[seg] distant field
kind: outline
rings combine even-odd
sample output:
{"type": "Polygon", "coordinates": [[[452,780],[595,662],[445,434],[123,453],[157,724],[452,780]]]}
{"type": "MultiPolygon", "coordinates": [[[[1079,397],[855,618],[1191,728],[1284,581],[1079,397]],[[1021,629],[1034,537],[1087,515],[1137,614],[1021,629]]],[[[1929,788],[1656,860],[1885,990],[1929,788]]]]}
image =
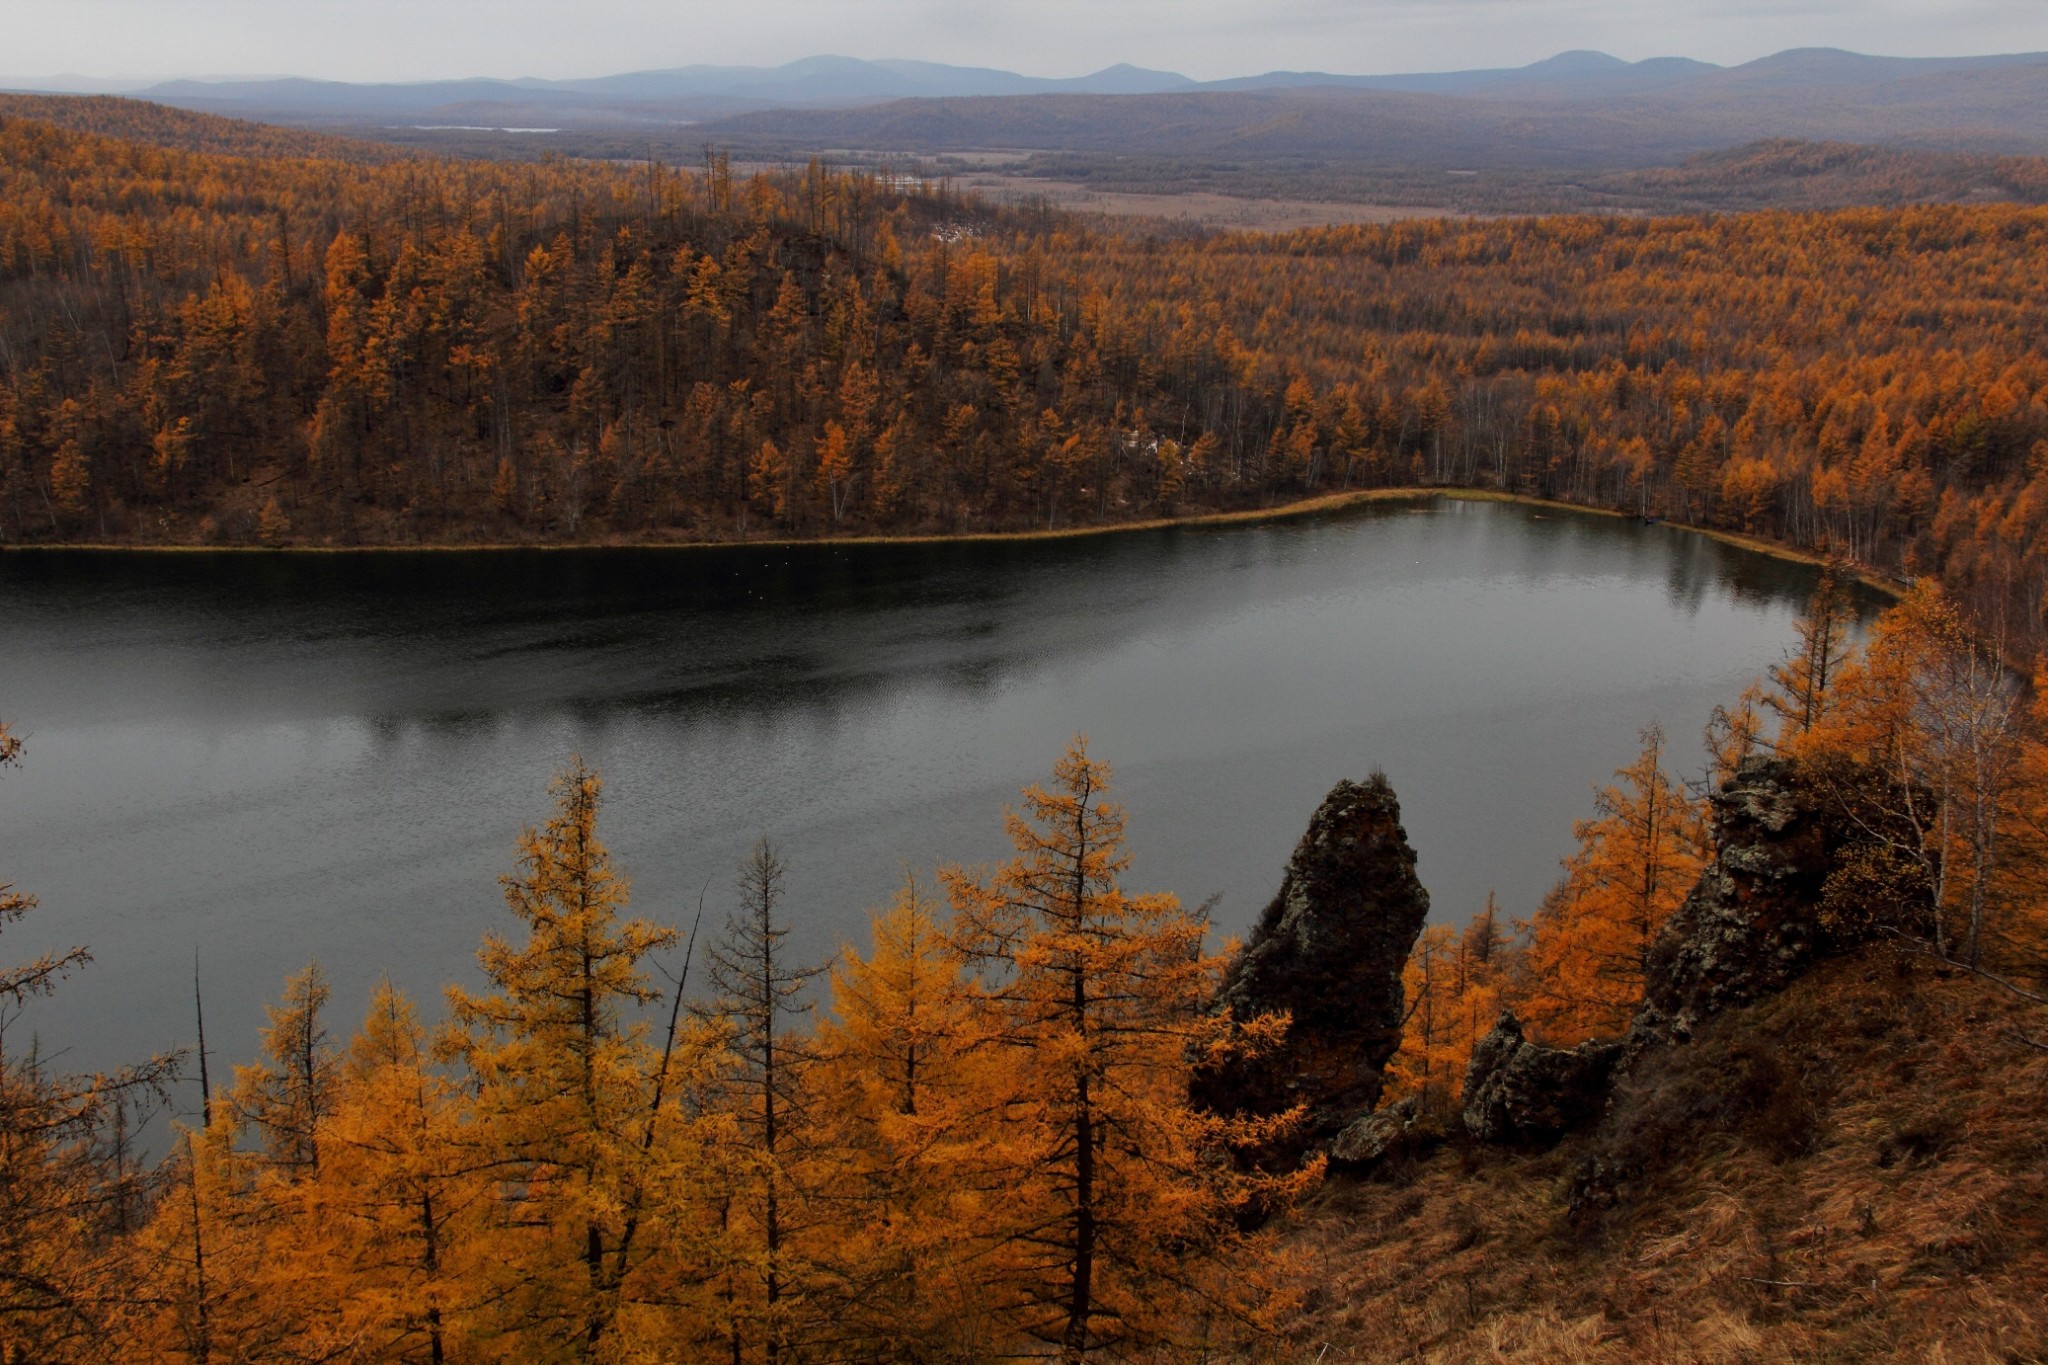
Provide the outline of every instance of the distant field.
{"type": "Polygon", "coordinates": [[[1419,218],[1471,217],[1475,215],[1434,206],[1400,206],[1238,196],[1206,191],[1147,193],[1105,190],[1078,183],[979,172],[961,177],[954,182],[959,188],[995,202],[1010,204],[1042,202],[1057,210],[1122,218],[1153,218],[1204,228],[1277,232],[1316,227],[1374,225],[1419,218]]]}

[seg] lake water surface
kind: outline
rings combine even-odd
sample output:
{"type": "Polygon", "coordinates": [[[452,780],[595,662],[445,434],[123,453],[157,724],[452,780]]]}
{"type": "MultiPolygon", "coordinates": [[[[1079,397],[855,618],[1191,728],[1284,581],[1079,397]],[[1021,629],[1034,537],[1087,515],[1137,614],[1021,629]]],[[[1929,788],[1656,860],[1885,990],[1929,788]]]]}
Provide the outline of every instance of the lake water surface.
{"type": "Polygon", "coordinates": [[[210,1051],[245,1061],[283,974],[317,955],[336,984],[334,1027],[345,1034],[383,973],[430,1002],[448,980],[472,983],[478,937],[509,922],[496,886],[520,826],[546,818],[548,777],[577,751],[604,771],[603,831],[646,916],[687,926],[702,889],[713,926],[730,906],[733,869],[756,838],[772,836],[790,861],[791,949],[815,959],[856,935],[908,867],[1003,856],[1002,811],[1023,783],[1041,780],[1076,730],[1115,768],[1135,859],[1130,884],[1217,902],[1218,929],[1240,933],[1258,913],[1314,806],[1335,781],[1383,767],[1395,785],[1439,919],[1464,919],[1495,889],[1509,913],[1526,916],[1552,881],[1595,784],[1635,755],[1639,728],[1660,721],[1688,766],[1705,716],[1781,653],[1813,572],[1670,528],[1513,505],[1439,500],[1295,521],[1030,543],[756,549],[316,555],[39,553],[0,555],[0,710],[27,740],[26,766],[0,780],[0,877],[38,895],[43,908],[0,937],[0,962],[83,942],[97,960],[6,1034],[10,1050],[29,1028],[79,1070],[190,1042],[192,956],[203,960],[210,1051]]]}

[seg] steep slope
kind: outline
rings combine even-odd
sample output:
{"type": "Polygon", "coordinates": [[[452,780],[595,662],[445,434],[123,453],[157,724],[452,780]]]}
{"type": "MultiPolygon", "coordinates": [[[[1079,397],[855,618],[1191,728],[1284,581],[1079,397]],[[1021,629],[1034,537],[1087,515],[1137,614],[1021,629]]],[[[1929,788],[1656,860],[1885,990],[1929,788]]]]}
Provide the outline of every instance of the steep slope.
{"type": "Polygon", "coordinates": [[[1646,1071],[1604,1127],[1539,1155],[1453,1144],[1358,1183],[1331,1184],[1289,1229],[1299,1303],[1270,1359],[1484,1361],[2040,1359],[2048,1342],[2048,1150],[2048,1053],[2021,1040],[2040,1015],[1991,985],[1876,948],[1829,965],[1771,1001],[1722,1015],[1646,1071]],[[1626,1198],[1604,1208],[1572,1207],[1576,1172],[1625,1151],[1642,1171],[1626,1198]]]}
{"type": "Polygon", "coordinates": [[[1407,1098],[1367,1121],[1375,1137],[1333,1147],[1372,1180],[1331,1186],[1291,1230],[1300,1264],[1315,1264],[1280,1356],[1356,1359],[2036,1359],[2048,1342],[2048,1131],[2048,1011],[2024,993],[1955,968],[1918,948],[1930,924],[1929,888],[1895,852],[1911,832],[1893,815],[1897,790],[1877,771],[1752,758],[1712,795],[1714,855],[1647,955],[1644,1004],[1622,1040],[1593,1040],[1567,1052],[1524,1041],[1510,1014],[1472,1052],[1459,1114],[1444,1115],[1407,1098]]]}

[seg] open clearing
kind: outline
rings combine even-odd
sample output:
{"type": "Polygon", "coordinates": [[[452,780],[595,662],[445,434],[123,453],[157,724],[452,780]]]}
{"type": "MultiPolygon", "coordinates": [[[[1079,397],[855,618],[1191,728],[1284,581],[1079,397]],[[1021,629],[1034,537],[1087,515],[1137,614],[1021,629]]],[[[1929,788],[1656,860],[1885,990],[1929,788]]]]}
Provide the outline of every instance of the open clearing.
{"type": "Polygon", "coordinates": [[[956,178],[957,187],[1003,204],[1043,201],[1057,209],[1084,214],[1152,218],[1209,228],[1280,232],[1309,227],[1381,224],[1411,219],[1473,216],[1435,207],[1408,207],[1286,199],[1247,198],[1203,191],[1157,194],[1104,190],[1073,182],[975,172],[956,178]]]}

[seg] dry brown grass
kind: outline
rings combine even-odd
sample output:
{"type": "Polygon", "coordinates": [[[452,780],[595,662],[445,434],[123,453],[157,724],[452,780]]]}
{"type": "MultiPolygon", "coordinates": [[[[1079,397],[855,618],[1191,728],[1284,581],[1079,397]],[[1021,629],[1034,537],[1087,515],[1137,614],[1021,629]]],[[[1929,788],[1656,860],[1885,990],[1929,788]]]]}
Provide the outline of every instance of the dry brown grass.
{"type": "Polygon", "coordinates": [[[1256,1359],[1310,1362],[1723,1362],[1785,1360],[2048,1361],[2048,1056],[2012,1041],[2015,1028],[2041,1029],[2027,1008],[1984,983],[1875,955],[1835,964],[1772,1002],[1728,1015],[1641,1071],[1641,1089],[1617,1102],[1601,1129],[1539,1156],[1452,1147],[1367,1183],[1331,1184],[1285,1233],[1297,1306],[1256,1359]],[[1596,1158],[1625,1173],[1612,1206],[1572,1217],[1567,1206],[1583,1162],[1596,1158]],[[1772,1066],[1738,1065],[1731,1058],[1766,1054],[1772,1066]]]}

